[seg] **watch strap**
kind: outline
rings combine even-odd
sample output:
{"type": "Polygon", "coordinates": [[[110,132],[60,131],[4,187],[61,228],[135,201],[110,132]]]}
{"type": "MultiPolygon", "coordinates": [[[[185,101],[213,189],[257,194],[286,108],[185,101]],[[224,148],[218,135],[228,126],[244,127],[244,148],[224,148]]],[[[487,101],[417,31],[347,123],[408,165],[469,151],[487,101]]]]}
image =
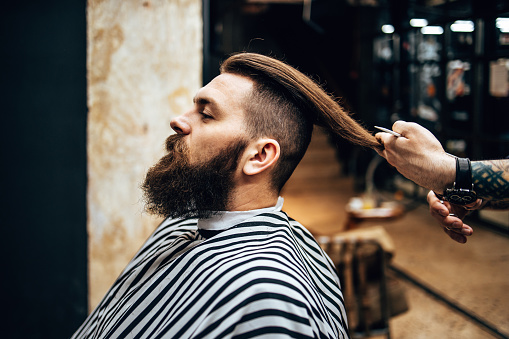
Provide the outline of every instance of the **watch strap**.
{"type": "Polygon", "coordinates": [[[456,157],[456,170],[455,189],[463,189],[472,190],[472,173],[470,160],[467,158],[462,158],[456,157]]]}

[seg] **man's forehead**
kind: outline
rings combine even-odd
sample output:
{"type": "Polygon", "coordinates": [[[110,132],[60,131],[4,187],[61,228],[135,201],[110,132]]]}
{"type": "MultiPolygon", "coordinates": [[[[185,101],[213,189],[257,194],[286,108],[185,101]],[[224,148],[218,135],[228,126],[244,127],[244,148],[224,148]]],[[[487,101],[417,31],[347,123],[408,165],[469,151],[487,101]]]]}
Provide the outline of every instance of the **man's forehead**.
{"type": "Polygon", "coordinates": [[[216,104],[222,101],[243,101],[245,95],[249,94],[253,87],[253,81],[246,77],[228,73],[223,73],[215,78],[205,86],[200,89],[193,100],[196,102],[205,101],[216,104]]]}

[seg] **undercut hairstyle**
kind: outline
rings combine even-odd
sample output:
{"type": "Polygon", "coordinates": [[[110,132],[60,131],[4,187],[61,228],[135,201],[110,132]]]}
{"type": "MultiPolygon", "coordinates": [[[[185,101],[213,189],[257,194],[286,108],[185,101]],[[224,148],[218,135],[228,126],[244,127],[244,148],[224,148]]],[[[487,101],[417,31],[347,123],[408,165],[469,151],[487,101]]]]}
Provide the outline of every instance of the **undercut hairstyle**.
{"type": "Polygon", "coordinates": [[[351,117],[332,96],[328,94],[313,80],[288,64],[270,57],[254,53],[241,53],[230,56],[223,62],[220,69],[221,73],[234,74],[250,78],[254,83],[253,91],[247,99],[245,108],[246,116],[245,121],[249,137],[253,139],[264,137],[273,138],[280,143],[281,153],[280,158],[273,170],[272,181],[273,186],[279,192],[289,178],[304,155],[310,142],[314,124],[321,126],[356,145],[377,149],[381,149],[381,145],[374,136],[351,117]]]}

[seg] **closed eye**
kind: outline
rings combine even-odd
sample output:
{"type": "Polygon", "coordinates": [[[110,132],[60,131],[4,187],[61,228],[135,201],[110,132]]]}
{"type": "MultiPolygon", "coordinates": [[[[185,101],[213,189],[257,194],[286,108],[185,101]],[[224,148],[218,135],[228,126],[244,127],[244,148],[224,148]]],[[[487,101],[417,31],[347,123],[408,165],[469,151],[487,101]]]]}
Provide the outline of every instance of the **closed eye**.
{"type": "Polygon", "coordinates": [[[201,115],[203,120],[208,119],[206,120],[210,119],[212,119],[214,118],[210,115],[204,112],[199,112],[201,115]]]}

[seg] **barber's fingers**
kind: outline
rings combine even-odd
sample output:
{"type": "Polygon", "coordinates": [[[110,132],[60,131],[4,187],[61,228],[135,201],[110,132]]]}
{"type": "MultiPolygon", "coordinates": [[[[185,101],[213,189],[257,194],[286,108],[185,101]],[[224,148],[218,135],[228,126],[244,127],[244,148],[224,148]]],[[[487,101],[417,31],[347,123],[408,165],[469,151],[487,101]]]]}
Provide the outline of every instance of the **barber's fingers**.
{"type": "Polygon", "coordinates": [[[420,136],[424,134],[425,135],[432,133],[424,127],[414,122],[407,122],[402,120],[398,120],[392,125],[392,130],[400,134],[403,139],[407,139],[420,140],[420,136]]]}
{"type": "MultiPolygon", "coordinates": [[[[430,213],[435,220],[443,227],[458,233],[468,236],[472,234],[472,230],[471,227],[463,223],[462,218],[465,215],[459,214],[463,211],[456,211],[448,202],[443,202],[437,198],[430,197],[428,196],[428,200],[430,209],[430,213]]],[[[431,192],[433,195],[435,194],[431,192]]]]}
{"type": "Polygon", "coordinates": [[[382,144],[389,144],[393,142],[398,138],[392,134],[385,132],[378,132],[375,134],[375,138],[379,140],[382,144]]]}
{"type": "Polygon", "coordinates": [[[444,228],[444,232],[453,240],[459,243],[461,243],[463,244],[467,242],[467,240],[466,236],[458,233],[454,231],[449,230],[446,228],[444,228]]]}
{"type": "Polygon", "coordinates": [[[433,134],[429,130],[422,126],[414,122],[407,122],[402,120],[398,120],[392,125],[392,130],[400,134],[403,138],[412,139],[418,139],[422,141],[421,139],[424,135],[426,138],[434,138],[433,134]]]}
{"type": "Polygon", "coordinates": [[[402,120],[395,121],[392,127],[392,130],[402,135],[403,136],[407,135],[408,133],[412,128],[412,124],[402,120]]]}
{"type": "Polygon", "coordinates": [[[466,224],[459,218],[453,214],[450,214],[450,215],[446,217],[442,217],[442,219],[438,220],[442,227],[455,232],[468,236],[472,235],[473,231],[471,227],[466,224]]]}
{"type": "Polygon", "coordinates": [[[383,132],[379,132],[375,134],[375,138],[382,144],[383,148],[382,150],[376,150],[378,154],[386,159],[388,158],[387,146],[391,144],[396,138],[395,136],[389,133],[383,132]]]}
{"type": "Polygon", "coordinates": [[[462,220],[469,210],[464,209],[462,206],[452,205],[449,203],[441,200],[435,195],[433,191],[428,192],[427,200],[430,208],[430,214],[435,217],[439,218],[440,217],[444,218],[452,214],[459,219],[462,220]]]}
{"type": "MultiPolygon", "coordinates": [[[[382,133],[377,133],[376,132],[375,137],[382,146],[382,149],[376,148],[375,151],[381,156],[385,158],[387,157],[386,151],[385,148],[385,144],[383,138],[382,133]]],[[[389,133],[384,133],[387,134],[389,133]]]]}
{"type": "Polygon", "coordinates": [[[440,225],[443,229],[446,234],[452,239],[460,243],[466,243],[467,239],[466,237],[472,235],[473,231],[471,227],[463,223],[461,219],[452,215],[445,217],[441,216],[440,218],[436,218],[440,225]]]}
{"type": "Polygon", "coordinates": [[[445,217],[449,215],[450,213],[448,206],[444,205],[443,203],[436,195],[433,191],[429,191],[428,196],[427,194],[427,199],[429,206],[431,215],[435,217],[436,216],[440,216],[445,217]]]}
{"type": "Polygon", "coordinates": [[[440,200],[436,195],[433,190],[430,190],[427,195],[427,200],[430,205],[431,205],[432,202],[438,201],[440,200]]]}
{"type": "Polygon", "coordinates": [[[432,216],[452,239],[460,243],[466,243],[466,236],[472,235],[473,231],[471,227],[463,223],[461,217],[465,216],[463,213],[460,217],[452,212],[460,213],[462,210],[457,211],[455,207],[446,202],[444,202],[437,198],[433,191],[429,191],[427,199],[429,204],[430,212],[432,216]]]}
{"type": "MultiPolygon", "coordinates": [[[[434,205],[430,207],[430,213],[435,220],[443,227],[457,232],[462,233],[462,231],[464,224],[462,220],[453,214],[447,214],[446,216],[442,215],[442,213],[438,211],[437,204],[434,204],[434,205]]],[[[464,234],[467,235],[469,234],[464,234]]]]}
{"type": "Polygon", "coordinates": [[[401,162],[401,154],[405,152],[405,145],[401,143],[403,141],[402,138],[397,137],[389,133],[383,132],[379,132],[375,134],[375,138],[383,145],[383,150],[376,151],[390,163],[388,164],[394,165],[401,162]]]}

